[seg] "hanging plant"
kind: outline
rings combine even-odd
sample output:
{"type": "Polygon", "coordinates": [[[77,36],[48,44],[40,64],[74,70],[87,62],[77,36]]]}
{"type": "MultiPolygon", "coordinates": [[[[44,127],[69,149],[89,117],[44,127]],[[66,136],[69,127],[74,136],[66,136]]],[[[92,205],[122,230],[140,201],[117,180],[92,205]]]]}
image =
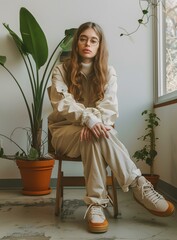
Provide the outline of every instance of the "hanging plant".
{"type": "Polygon", "coordinates": [[[164,9],[165,7],[162,0],[156,0],[158,1],[152,0],[139,0],[139,5],[142,15],[137,21],[137,25],[135,29],[133,31],[129,32],[123,28],[121,26],[121,28],[124,32],[125,33],[121,33],[120,36],[130,36],[137,32],[141,26],[145,26],[149,23],[150,19],[151,18],[156,16],[151,13],[155,10],[153,9],[157,8],[161,3],[164,9]]]}

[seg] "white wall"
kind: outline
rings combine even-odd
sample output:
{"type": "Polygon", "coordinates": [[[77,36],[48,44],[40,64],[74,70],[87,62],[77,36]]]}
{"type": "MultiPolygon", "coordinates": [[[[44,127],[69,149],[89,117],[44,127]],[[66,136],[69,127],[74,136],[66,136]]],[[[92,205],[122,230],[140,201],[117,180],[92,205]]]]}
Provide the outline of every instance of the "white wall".
{"type": "MultiPolygon", "coordinates": [[[[15,32],[19,32],[18,29],[19,24],[18,19],[20,7],[24,6],[33,14],[43,29],[47,37],[50,50],[51,52],[62,37],[65,29],[78,26],[85,21],[94,21],[100,24],[104,29],[108,44],[110,55],[110,64],[114,66],[118,74],[119,86],[119,90],[118,95],[120,116],[115,126],[119,132],[120,138],[128,149],[131,156],[139,147],[139,143],[136,138],[143,133],[143,122],[141,116],[141,112],[152,105],[153,99],[152,59],[152,42],[151,25],[149,24],[148,28],[142,27],[132,38],[120,37],[121,30],[120,26],[129,31],[135,30],[137,24],[137,20],[141,14],[137,0],[90,0],[89,2],[81,0],[37,0],[1,0],[0,17],[0,23],[8,23],[15,32]]],[[[29,125],[25,107],[18,89],[6,72],[0,68],[0,132],[9,135],[14,128],[18,126],[25,127],[29,125]]],[[[21,60],[12,42],[7,35],[7,31],[0,24],[0,55],[6,55],[8,58],[8,66],[21,80],[26,88],[28,88],[25,82],[25,72],[23,68],[21,60]]],[[[18,170],[13,162],[6,160],[1,160],[0,174],[0,178],[19,178],[18,170]]],[[[47,95],[46,94],[44,121],[44,126],[46,129],[47,116],[51,110],[47,95]]],[[[71,167],[70,163],[67,167],[69,171],[82,172],[82,169],[78,167],[71,167]]],[[[13,150],[13,146],[9,145],[4,145],[7,152],[13,150]]],[[[23,144],[24,140],[24,136],[19,136],[18,141],[23,144]]],[[[56,177],[56,166],[52,176],[56,177]]]]}

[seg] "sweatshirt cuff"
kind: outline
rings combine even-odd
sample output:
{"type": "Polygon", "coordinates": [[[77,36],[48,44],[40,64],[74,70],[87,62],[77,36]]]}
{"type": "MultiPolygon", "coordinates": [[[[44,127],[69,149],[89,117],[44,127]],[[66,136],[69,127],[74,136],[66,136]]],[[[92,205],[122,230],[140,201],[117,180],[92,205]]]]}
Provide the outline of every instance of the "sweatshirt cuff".
{"type": "Polygon", "coordinates": [[[99,112],[94,109],[90,110],[92,109],[88,109],[85,111],[83,111],[81,123],[81,125],[85,125],[89,128],[91,129],[96,123],[100,123],[102,122],[100,118],[96,116],[97,115],[95,114],[100,115],[99,112]]]}
{"type": "Polygon", "coordinates": [[[100,118],[99,120],[96,116],[95,118],[92,118],[88,121],[87,126],[90,130],[95,124],[100,123],[101,123],[100,118]]]}

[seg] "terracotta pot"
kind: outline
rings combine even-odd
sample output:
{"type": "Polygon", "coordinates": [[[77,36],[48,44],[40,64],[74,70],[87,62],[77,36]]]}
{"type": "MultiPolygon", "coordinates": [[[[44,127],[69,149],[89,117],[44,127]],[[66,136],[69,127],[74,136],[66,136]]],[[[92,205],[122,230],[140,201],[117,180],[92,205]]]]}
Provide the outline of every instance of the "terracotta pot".
{"type": "Polygon", "coordinates": [[[54,164],[54,161],[55,160],[52,159],[48,160],[31,161],[23,160],[16,160],[16,163],[20,171],[23,187],[22,193],[25,195],[45,195],[51,193],[50,182],[51,175],[54,164]]]}
{"type": "Polygon", "coordinates": [[[155,190],[156,188],[158,183],[159,177],[160,176],[156,174],[150,175],[152,174],[143,174],[144,177],[150,182],[151,182],[151,183],[154,187],[155,190]]]}

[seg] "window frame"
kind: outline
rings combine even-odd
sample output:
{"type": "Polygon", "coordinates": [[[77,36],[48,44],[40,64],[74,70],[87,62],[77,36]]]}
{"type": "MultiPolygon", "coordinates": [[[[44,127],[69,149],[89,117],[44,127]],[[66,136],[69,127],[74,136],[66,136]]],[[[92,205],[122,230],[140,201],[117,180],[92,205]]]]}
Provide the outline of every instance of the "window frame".
{"type": "MultiPolygon", "coordinates": [[[[177,90],[173,91],[173,92],[161,95],[163,91],[163,89],[166,89],[166,52],[165,39],[166,31],[164,31],[165,25],[165,14],[163,11],[163,7],[161,2],[159,2],[159,4],[156,8],[152,9],[152,13],[154,17],[153,20],[153,44],[154,42],[153,49],[153,55],[154,71],[153,75],[154,79],[154,90],[155,88],[154,95],[154,107],[158,107],[175,103],[177,103],[177,90]],[[162,69],[163,71],[160,70],[162,69]]],[[[163,0],[163,4],[164,2],[166,0],[163,0]]]]}

